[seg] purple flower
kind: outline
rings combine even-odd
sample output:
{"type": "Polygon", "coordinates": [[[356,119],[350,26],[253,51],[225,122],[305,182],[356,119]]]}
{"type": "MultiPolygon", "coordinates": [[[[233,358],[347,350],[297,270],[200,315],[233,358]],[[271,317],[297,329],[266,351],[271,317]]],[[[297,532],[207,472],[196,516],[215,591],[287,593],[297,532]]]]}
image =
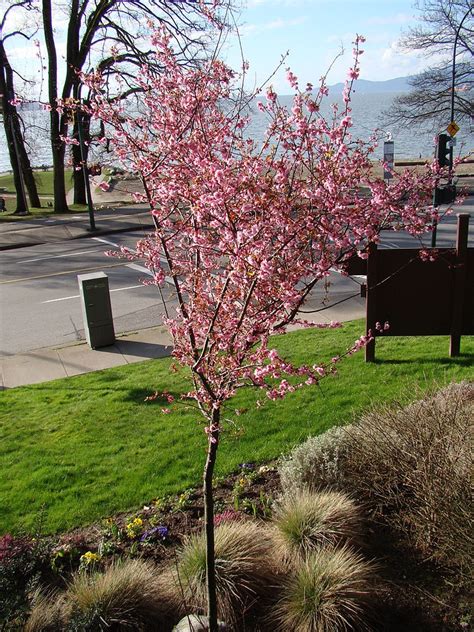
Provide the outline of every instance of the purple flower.
{"type": "Polygon", "coordinates": [[[161,525],[152,528],[144,532],[140,538],[140,542],[144,542],[152,537],[157,538],[164,540],[168,535],[169,531],[167,527],[161,525]]]}
{"type": "Polygon", "coordinates": [[[251,462],[247,463],[242,463],[239,465],[241,469],[246,470],[251,470],[255,469],[255,463],[251,462]]]}

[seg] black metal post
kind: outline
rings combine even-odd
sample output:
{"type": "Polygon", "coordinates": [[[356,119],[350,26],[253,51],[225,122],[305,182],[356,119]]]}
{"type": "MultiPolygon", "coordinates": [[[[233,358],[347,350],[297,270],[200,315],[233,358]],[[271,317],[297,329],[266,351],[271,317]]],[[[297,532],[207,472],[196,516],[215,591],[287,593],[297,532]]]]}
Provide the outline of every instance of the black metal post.
{"type": "Polygon", "coordinates": [[[82,113],[77,110],[77,123],[79,140],[81,157],[82,168],[85,186],[89,215],[90,227],[88,230],[92,232],[96,230],[94,211],[89,179],[87,163],[85,156],[83,135],[82,130],[82,113]]]}
{"type": "MultiPolygon", "coordinates": [[[[454,123],[455,91],[456,65],[456,54],[458,38],[464,21],[473,10],[472,6],[464,15],[456,31],[453,49],[452,71],[451,94],[450,123],[454,123]]],[[[449,155],[449,171],[448,184],[452,185],[453,156],[453,147],[451,143],[449,155]]],[[[436,247],[437,231],[437,222],[434,222],[431,243],[431,247],[436,247]]],[[[435,205],[434,200],[433,196],[433,205],[435,205]]]]}
{"type": "Polygon", "coordinates": [[[458,214],[456,246],[456,267],[454,273],[453,304],[452,309],[451,331],[450,340],[450,357],[455,357],[460,355],[460,347],[463,322],[464,299],[466,294],[466,274],[467,252],[469,223],[470,215],[467,213],[458,214]]]}

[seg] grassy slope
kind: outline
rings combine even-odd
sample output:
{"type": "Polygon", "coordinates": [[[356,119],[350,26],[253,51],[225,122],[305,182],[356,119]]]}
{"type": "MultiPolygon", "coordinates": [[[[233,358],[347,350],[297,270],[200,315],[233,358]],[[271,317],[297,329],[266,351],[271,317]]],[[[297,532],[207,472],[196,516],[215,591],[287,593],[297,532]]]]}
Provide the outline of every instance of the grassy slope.
{"type": "MultiPolygon", "coordinates": [[[[170,372],[171,359],[163,359],[109,370],[0,393],[0,508],[0,532],[32,527],[43,505],[45,509],[45,531],[61,530],[88,523],[106,515],[135,508],[155,497],[199,483],[205,452],[205,437],[198,412],[174,404],[170,415],[161,415],[162,401],[145,402],[145,397],[157,390],[178,395],[188,387],[183,375],[170,372]]],[[[378,342],[377,351],[379,362],[365,365],[361,353],[341,363],[338,377],[325,379],[320,386],[303,389],[276,403],[270,402],[260,409],[253,407],[258,395],[252,391],[242,391],[235,397],[227,414],[235,423],[226,425],[219,452],[219,474],[229,472],[244,461],[259,461],[277,457],[310,434],[316,434],[335,424],[346,422],[371,403],[402,397],[416,397],[416,387],[427,388],[433,384],[473,377],[474,339],[465,337],[462,344],[463,356],[457,359],[447,358],[448,342],[446,338],[385,339],[378,342]],[[245,409],[238,417],[232,412],[236,409],[245,409]]],[[[357,321],[338,331],[300,331],[275,339],[275,345],[297,364],[316,362],[343,351],[361,332],[364,323],[357,321]]]]}
{"type": "MultiPolygon", "coordinates": [[[[52,204],[52,200],[54,195],[53,184],[53,171],[34,171],[42,208],[29,207],[29,215],[23,216],[15,216],[13,213],[16,207],[16,197],[6,198],[7,213],[0,213],[0,222],[3,221],[9,222],[13,221],[18,222],[27,221],[39,217],[45,217],[54,215],[52,204]]],[[[15,195],[15,190],[12,174],[0,175],[0,189],[4,188],[6,189],[0,196],[4,193],[15,195]]],[[[66,169],[65,174],[66,189],[69,190],[73,186],[71,169],[66,169]]],[[[88,206],[71,204],[68,209],[74,213],[86,211],[88,206]]]]}
{"type": "MultiPolygon", "coordinates": [[[[35,171],[34,173],[39,195],[42,196],[54,196],[53,181],[53,171],[35,171]]],[[[14,194],[15,190],[12,174],[0,175],[0,188],[5,188],[6,192],[14,194]]],[[[65,176],[66,188],[67,190],[72,187],[72,169],[65,169],[65,176]]]]}

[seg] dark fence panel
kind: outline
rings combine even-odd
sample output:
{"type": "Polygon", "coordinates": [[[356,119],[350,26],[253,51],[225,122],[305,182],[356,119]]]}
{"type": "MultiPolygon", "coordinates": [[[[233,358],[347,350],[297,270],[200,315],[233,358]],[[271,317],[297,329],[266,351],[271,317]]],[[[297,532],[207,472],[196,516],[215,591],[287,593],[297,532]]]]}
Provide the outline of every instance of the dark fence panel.
{"type": "MultiPolygon", "coordinates": [[[[467,248],[469,218],[468,214],[459,214],[458,219],[458,230],[456,248],[427,250],[428,258],[422,257],[419,249],[379,250],[375,244],[370,244],[368,260],[353,257],[347,264],[346,270],[350,275],[367,274],[366,293],[366,328],[375,336],[380,335],[375,326],[377,322],[382,324],[388,322],[390,326],[382,335],[397,336],[445,335],[451,336],[450,355],[455,356],[460,353],[460,340],[462,335],[474,335],[474,249],[467,248]]],[[[375,357],[375,339],[366,346],[366,361],[373,361],[375,357]]]]}
{"type": "MultiPolygon", "coordinates": [[[[451,331],[453,306],[455,298],[454,292],[457,263],[456,253],[452,250],[439,249],[434,261],[421,261],[418,249],[408,250],[377,250],[374,255],[377,259],[375,278],[368,279],[368,301],[375,300],[374,318],[376,322],[390,322],[390,328],[384,335],[402,336],[413,335],[449,335],[451,331]]],[[[461,334],[466,335],[474,334],[474,251],[470,250],[468,254],[466,287],[471,291],[464,294],[461,334]]]]}

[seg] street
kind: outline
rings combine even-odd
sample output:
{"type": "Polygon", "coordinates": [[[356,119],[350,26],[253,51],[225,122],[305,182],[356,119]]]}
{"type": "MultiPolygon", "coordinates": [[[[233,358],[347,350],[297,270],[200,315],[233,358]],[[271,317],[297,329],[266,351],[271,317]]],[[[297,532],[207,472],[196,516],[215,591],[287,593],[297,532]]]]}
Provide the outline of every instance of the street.
{"type": "MultiPolygon", "coordinates": [[[[106,250],[116,250],[123,245],[132,248],[145,233],[140,231],[107,236],[58,242],[4,251],[0,253],[0,327],[0,356],[7,356],[45,347],[62,345],[85,339],[77,278],[79,274],[102,271],[108,274],[115,330],[116,334],[138,330],[161,324],[164,311],[159,291],[155,286],[147,286],[140,282],[150,274],[140,261],[134,262],[104,255],[106,250]]],[[[330,283],[329,294],[326,294],[323,281],[318,285],[303,309],[302,318],[313,319],[317,313],[320,321],[327,314],[327,321],[331,320],[331,311],[322,309],[359,293],[361,279],[350,279],[333,272],[328,279],[330,283]]],[[[420,242],[405,234],[387,231],[382,237],[382,247],[398,248],[417,247],[420,242]]],[[[453,247],[456,233],[456,216],[444,220],[438,229],[437,246],[442,247],[453,247]]],[[[173,310],[173,294],[171,286],[166,285],[162,292],[169,308],[173,310]]],[[[473,198],[469,198],[456,212],[473,212],[473,198]]],[[[353,317],[363,316],[363,299],[358,299],[353,317]]],[[[471,218],[469,246],[474,247],[474,222],[471,218]]],[[[427,235],[423,241],[426,246],[430,245],[431,236],[427,235]]]]}
{"type": "MultiPolygon", "coordinates": [[[[160,316],[163,310],[159,293],[156,287],[143,285],[140,280],[147,277],[148,272],[144,266],[122,259],[105,256],[105,250],[116,250],[117,245],[133,246],[143,233],[138,232],[113,236],[61,242],[2,252],[0,256],[1,333],[0,354],[5,356],[47,346],[60,345],[84,339],[84,333],[77,275],[102,270],[108,275],[116,333],[141,329],[161,323],[160,316]]],[[[165,287],[163,295],[170,300],[170,292],[165,287]]]]}
{"type": "MultiPolygon", "coordinates": [[[[141,329],[161,324],[164,311],[159,291],[155,286],[147,286],[140,282],[150,274],[140,261],[134,262],[104,255],[106,250],[116,250],[121,245],[133,248],[144,232],[132,232],[108,237],[99,237],[41,245],[0,252],[0,293],[2,307],[0,311],[1,327],[0,355],[6,356],[25,352],[40,348],[65,344],[85,339],[77,278],[78,275],[103,270],[108,276],[115,330],[117,334],[141,329]]],[[[331,286],[328,298],[322,283],[317,288],[306,309],[319,309],[330,303],[359,293],[359,284],[352,280],[332,272],[329,279],[331,286]]],[[[173,310],[173,294],[171,286],[166,285],[163,294],[169,309],[173,310]]]]}

